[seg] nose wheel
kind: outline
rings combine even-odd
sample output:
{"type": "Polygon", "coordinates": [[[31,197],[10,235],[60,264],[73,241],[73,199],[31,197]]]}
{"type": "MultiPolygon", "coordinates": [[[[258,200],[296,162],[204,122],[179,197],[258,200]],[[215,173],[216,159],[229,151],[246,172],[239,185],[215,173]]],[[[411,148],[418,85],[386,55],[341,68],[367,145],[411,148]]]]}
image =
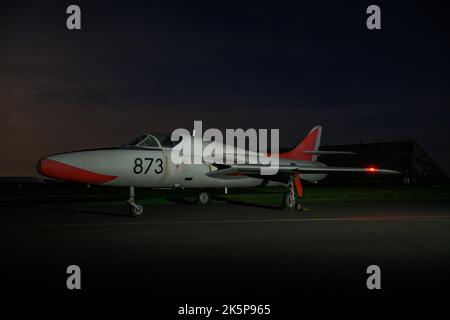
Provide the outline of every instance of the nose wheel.
{"type": "Polygon", "coordinates": [[[141,216],[143,213],[144,209],[142,205],[140,205],[133,203],[128,202],[129,207],[129,211],[132,216],[135,217],[141,216]]]}
{"type": "Polygon", "coordinates": [[[127,204],[129,207],[129,211],[131,215],[131,216],[136,217],[141,216],[143,213],[144,209],[142,205],[139,205],[135,203],[134,198],[134,187],[130,187],[130,196],[127,202],[127,204]]]}

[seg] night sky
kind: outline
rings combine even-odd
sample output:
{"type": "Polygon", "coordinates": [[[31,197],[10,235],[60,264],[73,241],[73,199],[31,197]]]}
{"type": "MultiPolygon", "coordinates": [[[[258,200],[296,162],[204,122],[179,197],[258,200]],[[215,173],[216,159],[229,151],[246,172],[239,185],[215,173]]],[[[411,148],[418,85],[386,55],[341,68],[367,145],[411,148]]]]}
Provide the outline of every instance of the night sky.
{"type": "Polygon", "coordinates": [[[84,148],[116,146],[128,141],[143,132],[162,131],[169,132],[178,127],[191,128],[194,120],[202,120],[206,128],[280,128],[282,146],[293,146],[316,124],[324,126],[323,143],[351,143],[415,139],[445,170],[450,171],[450,83],[449,12],[443,2],[383,1],[308,1],[274,2],[214,1],[205,2],[99,1],[21,1],[16,5],[0,4],[0,134],[2,138],[0,154],[0,176],[19,176],[36,175],[35,164],[38,159],[49,154],[84,148]],[[71,4],[80,5],[82,13],[82,31],[69,31],[66,27],[66,7],[71,4]],[[378,3],[382,12],[382,30],[371,31],[366,28],[366,7],[378,3]]]}

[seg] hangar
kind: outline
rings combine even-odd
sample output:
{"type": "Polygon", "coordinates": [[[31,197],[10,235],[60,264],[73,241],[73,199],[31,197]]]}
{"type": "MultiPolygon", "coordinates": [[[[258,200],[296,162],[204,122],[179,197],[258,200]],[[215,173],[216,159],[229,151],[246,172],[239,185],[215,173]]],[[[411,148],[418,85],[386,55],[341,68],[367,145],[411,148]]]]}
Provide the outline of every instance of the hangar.
{"type": "Polygon", "coordinates": [[[447,184],[449,180],[447,173],[414,141],[397,141],[393,142],[360,143],[356,144],[328,145],[321,146],[321,150],[339,150],[357,153],[354,155],[324,155],[320,157],[319,161],[335,166],[371,166],[387,168],[402,172],[402,175],[388,175],[372,176],[344,173],[337,173],[329,176],[320,183],[384,183],[407,184],[447,184]]]}

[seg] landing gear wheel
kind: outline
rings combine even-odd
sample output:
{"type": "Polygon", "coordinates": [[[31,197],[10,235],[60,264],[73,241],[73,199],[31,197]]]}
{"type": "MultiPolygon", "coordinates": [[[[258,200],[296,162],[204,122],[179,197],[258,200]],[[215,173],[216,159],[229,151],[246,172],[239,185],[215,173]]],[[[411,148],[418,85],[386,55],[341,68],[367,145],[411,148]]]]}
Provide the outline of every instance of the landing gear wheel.
{"type": "Polygon", "coordinates": [[[283,196],[283,200],[282,205],[283,209],[288,210],[292,210],[301,205],[298,203],[296,195],[289,191],[287,192],[285,192],[283,196]]]}
{"type": "Polygon", "coordinates": [[[303,211],[304,209],[300,202],[302,196],[303,188],[301,184],[299,172],[294,170],[288,180],[288,192],[284,193],[283,198],[282,207],[286,210],[291,210],[295,209],[299,211],[303,211]]]}
{"type": "Polygon", "coordinates": [[[137,217],[142,215],[144,210],[143,206],[135,204],[136,205],[130,205],[130,207],[129,209],[132,216],[137,217]]]}
{"type": "Polygon", "coordinates": [[[143,213],[143,206],[141,205],[136,204],[134,200],[134,187],[131,186],[129,189],[129,198],[127,202],[131,216],[136,217],[141,216],[143,213]]]}
{"type": "Polygon", "coordinates": [[[202,191],[204,192],[199,192],[197,198],[197,202],[200,204],[205,204],[209,203],[210,197],[209,193],[202,191]]]}

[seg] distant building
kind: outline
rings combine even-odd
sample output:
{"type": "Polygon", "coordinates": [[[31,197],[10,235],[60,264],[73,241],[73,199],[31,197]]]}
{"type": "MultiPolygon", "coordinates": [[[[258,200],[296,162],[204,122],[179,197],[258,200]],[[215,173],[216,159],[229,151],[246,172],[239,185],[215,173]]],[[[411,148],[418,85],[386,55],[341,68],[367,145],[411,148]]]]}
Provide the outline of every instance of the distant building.
{"type": "Polygon", "coordinates": [[[332,145],[321,146],[319,150],[337,150],[348,151],[356,153],[355,155],[324,155],[319,158],[320,161],[332,166],[377,167],[396,170],[402,173],[398,175],[387,175],[369,176],[368,174],[340,173],[331,174],[321,183],[381,183],[416,184],[446,184],[450,181],[447,174],[415,141],[404,141],[402,142],[390,142],[361,144],[337,145],[332,145]]]}

